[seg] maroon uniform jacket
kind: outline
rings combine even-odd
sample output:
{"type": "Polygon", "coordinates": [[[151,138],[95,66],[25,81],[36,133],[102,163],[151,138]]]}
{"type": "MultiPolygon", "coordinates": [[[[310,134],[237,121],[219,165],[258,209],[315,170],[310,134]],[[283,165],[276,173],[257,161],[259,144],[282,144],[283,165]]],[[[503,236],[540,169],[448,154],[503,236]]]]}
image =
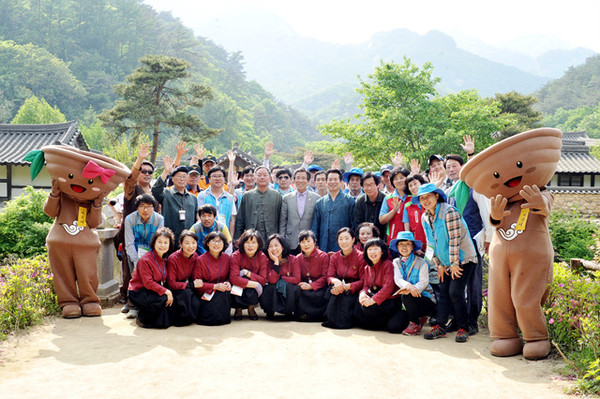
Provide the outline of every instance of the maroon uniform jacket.
{"type": "Polygon", "coordinates": [[[166,261],[157,255],[158,254],[153,250],[144,254],[139,260],[129,284],[129,290],[134,291],[144,288],[154,291],[160,295],[164,295],[167,290],[163,285],[167,280],[167,268],[166,261]]]}
{"type": "Polygon", "coordinates": [[[280,271],[278,275],[274,269],[274,265],[273,261],[269,260],[268,265],[268,272],[267,279],[270,284],[276,284],[280,277],[285,281],[291,284],[296,285],[300,282],[300,278],[301,272],[299,263],[298,259],[294,255],[290,255],[287,260],[280,264],[280,271]]]}
{"type": "Polygon", "coordinates": [[[358,292],[363,286],[362,278],[366,264],[363,257],[363,253],[354,249],[347,257],[343,256],[341,250],[333,254],[330,259],[328,272],[327,274],[329,284],[334,277],[338,279],[351,284],[351,292],[354,293],[358,292]]]}
{"type": "Polygon", "coordinates": [[[296,256],[300,265],[301,275],[301,281],[309,283],[314,291],[321,289],[327,285],[327,273],[329,266],[329,257],[327,253],[317,248],[315,248],[311,255],[308,258],[301,253],[296,256]]]}
{"type": "Polygon", "coordinates": [[[267,269],[267,256],[262,252],[258,251],[253,258],[250,258],[245,255],[241,254],[239,250],[233,253],[230,258],[230,280],[232,284],[240,287],[245,288],[250,280],[258,282],[259,284],[263,285],[266,283],[267,269]],[[247,269],[252,273],[249,281],[248,279],[240,276],[240,270],[247,269]]]}
{"type": "Polygon", "coordinates": [[[169,256],[167,262],[168,273],[167,280],[169,288],[175,290],[184,290],[193,274],[193,270],[198,256],[196,252],[189,258],[185,257],[181,249],[180,249],[169,256]]]}
{"type": "Polygon", "coordinates": [[[194,279],[203,279],[203,287],[196,289],[201,293],[212,293],[214,289],[215,284],[229,281],[230,265],[230,259],[229,255],[223,253],[219,258],[215,258],[208,252],[205,253],[199,256],[196,262],[193,274],[194,279]]]}
{"type": "Polygon", "coordinates": [[[379,290],[376,294],[372,296],[373,300],[379,305],[392,296],[395,287],[393,265],[389,259],[378,263],[372,266],[367,265],[364,267],[363,284],[363,289],[360,291],[367,293],[370,287],[372,290],[374,287],[379,290]]]}

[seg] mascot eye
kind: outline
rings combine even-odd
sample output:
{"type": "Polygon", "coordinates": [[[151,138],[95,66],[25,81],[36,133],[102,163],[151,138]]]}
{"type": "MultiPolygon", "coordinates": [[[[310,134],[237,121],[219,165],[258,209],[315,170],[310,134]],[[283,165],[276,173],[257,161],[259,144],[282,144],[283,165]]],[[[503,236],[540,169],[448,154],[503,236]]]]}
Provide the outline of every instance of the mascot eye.
{"type": "Polygon", "coordinates": [[[90,185],[94,183],[94,180],[93,179],[89,179],[88,182],[90,185]]]}
{"type": "Polygon", "coordinates": [[[516,165],[518,168],[522,168],[523,167],[523,163],[521,161],[517,161],[516,164],[516,165]]]}
{"type": "Polygon", "coordinates": [[[500,176],[501,175],[497,172],[495,172],[493,173],[494,177],[498,179],[500,176]]]}
{"type": "Polygon", "coordinates": [[[73,174],[69,174],[68,177],[71,179],[73,179],[74,175],[73,174]]]}

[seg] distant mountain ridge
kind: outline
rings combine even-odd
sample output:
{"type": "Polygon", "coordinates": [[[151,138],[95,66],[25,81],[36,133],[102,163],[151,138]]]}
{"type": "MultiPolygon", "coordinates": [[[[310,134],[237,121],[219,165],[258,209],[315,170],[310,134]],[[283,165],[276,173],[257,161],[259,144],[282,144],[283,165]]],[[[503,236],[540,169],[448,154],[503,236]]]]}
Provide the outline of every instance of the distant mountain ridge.
{"type": "Polygon", "coordinates": [[[365,80],[381,60],[401,62],[406,55],[419,65],[429,61],[434,65],[434,74],[442,79],[439,89],[442,94],[469,89],[477,89],[483,97],[514,90],[526,94],[532,93],[553,78],[559,78],[569,66],[581,64],[594,52],[586,49],[556,50],[537,57],[516,52],[481,46],[479,55],[460,47],[452,37],[439,31],[431,31],[423,35],[404,29],[375,33],[368,42],[348,45],[327,43],[299,35],[279,16],[258,8],[246,8],[237,10],[210,22],[204,22],[192,27],[196,33],[207,37],[231,51],[241,50],[246,62],[245,69],[249,78],[257,81],[280,99],[322,121],[357,111],[344,107],[343,102],[353,107],[359,99],[352,89],[358,86],[357,74],[365,80]]]}

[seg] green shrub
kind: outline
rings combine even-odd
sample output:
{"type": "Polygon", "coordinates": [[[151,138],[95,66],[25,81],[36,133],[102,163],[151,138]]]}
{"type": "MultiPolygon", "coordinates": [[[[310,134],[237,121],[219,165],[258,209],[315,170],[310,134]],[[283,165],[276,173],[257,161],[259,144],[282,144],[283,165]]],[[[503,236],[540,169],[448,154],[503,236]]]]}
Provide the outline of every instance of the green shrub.
{"type": "Polygon", "coordinates": [[[43,254],[30,259],[19,259],[12,257],[7,260],[5,264],[0,265],[0,339],[4,339],[7,333],[16,333],[19,329],[34,325],[42,322],[44,316],[58,314],[60,310],[58,306],[56,297],[54,292],[53,279],[48,260],[47,255],[43,254]]]}
{"type": "Polygon", "coordinates": [[[22,256],[30,256],[40,254],[45,252],[45,240],[52,223],[54,221],[43,212],[43,204],[49,192],[42,190],[36,190],[31,187],[26,187],[25,192],[20,196],[6,203],[4,208],[0,209],[0,257],[5,257],[9,254],[14,254],[22,256]]]}
{"type": "Polygon", "coordinates": [[[555,264],[554,271],[554,278],[548,300],[544,306],[544,310],[547,318],[550,338],[566,358],[570,365],[567,371],[575,374],[578,379],[577,385],[583,392],[600,394],[600,370],[597,357],[600,353],[600,271],[592,272],[584,271],[580,273],[571,271],[565,264],[555,264]]]}
{"type": "Polygon", "coordinates": [[[549,224],[550,233],[555,253],[555,261],[564,261],[568,262],[571,258],[580,258],[590,260],[594,260],[595,248],[596,244],[595,240],[598,232],[598,225],[591,221],[582,219],[579,212],[575,211],[569,214],[562,212],[555,212],[551,214],[549,224]]]}

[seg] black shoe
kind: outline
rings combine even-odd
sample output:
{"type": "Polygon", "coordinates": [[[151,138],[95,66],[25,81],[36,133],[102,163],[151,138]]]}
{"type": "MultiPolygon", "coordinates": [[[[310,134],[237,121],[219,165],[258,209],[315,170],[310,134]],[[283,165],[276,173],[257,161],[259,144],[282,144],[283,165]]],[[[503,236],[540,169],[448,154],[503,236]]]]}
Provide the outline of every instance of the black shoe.
{"type": "Polygon", "coordinates": [[[232,318],[234,319],[232,320],[242,320],[242,309],[240,308],[236,308],[236,309],[232,318]]]}
{"type": "Polygon", "coordinates": [[[431,316],[429,319],[428,324],[432,327],[439,324],[437,321],[437,318],[435,316],[431,316]]]}
{"type": "Polygon", "coordinates": [[[273,312],[269,312],[267,313],[266,314],[266,319],[269,320],[274,320],[275,317],[273,312]]]}
{"type": "Polygon", "coordinates": [[[468,335],[471,336],[476,335],[479,331],[478,326],[476,325],[469,325],[468,330],[468,335]]]}
{"type": "Polygon", "coordinates": [[[254,306],[250,306],[248,309],[249,319],[254,321],[258,320],[258,316],[254,308],[254,306]]]}
{"type": "Polygon", "coordinates": [[[458,331],[458,326],[455,320],[454,319],[448,323],[446,328],[446,332],[454,332],[458,331]]]}

